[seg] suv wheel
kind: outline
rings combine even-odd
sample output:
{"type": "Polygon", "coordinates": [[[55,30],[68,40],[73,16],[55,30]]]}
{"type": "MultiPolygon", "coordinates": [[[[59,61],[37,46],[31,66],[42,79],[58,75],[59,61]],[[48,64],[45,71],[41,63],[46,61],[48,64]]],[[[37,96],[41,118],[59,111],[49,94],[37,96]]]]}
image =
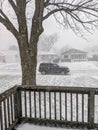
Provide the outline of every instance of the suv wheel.
{"type": "Polygon", "coordinates": [[[42,71],[41,74],[44,75],[47,73],[44,71],[42,71]]]}

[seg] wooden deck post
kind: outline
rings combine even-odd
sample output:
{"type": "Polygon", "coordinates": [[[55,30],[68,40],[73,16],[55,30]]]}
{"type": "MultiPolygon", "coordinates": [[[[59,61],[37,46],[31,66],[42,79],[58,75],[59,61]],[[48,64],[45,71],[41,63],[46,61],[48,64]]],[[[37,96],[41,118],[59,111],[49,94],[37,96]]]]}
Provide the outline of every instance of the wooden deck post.
{"type": "Polygon", "coordinates": [[[0,129],[2,130],[3,129],[3,125],[2,116],[2,106],[0,102],[0,129]]]}
{"type": "Polygon", "coordinates": [[[95,92],[94,91],[90,91],[89,95],[88,96],[88,117],[89,127],[93,129],[94,127],[94,109],[95,101],[94,103],[95,99],[95,95],[94,97],[95,92]]]}
{"type": "Polygon", "coordinates": [[[22,115],[21,102],[21,93],[18,89],[14,95],[14,107],[15,115],[15,119],[19,119],[22,115]]]}

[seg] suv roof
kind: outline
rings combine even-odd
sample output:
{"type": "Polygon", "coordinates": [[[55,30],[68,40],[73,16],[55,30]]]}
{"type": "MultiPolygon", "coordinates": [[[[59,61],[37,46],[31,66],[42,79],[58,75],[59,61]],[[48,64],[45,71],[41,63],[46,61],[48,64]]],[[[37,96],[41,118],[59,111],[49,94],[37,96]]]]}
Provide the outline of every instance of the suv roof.
{"type": "Polygon", "coordinates": [[[53,65],[53,63],[42,63],[39,65],[53,65]]]}

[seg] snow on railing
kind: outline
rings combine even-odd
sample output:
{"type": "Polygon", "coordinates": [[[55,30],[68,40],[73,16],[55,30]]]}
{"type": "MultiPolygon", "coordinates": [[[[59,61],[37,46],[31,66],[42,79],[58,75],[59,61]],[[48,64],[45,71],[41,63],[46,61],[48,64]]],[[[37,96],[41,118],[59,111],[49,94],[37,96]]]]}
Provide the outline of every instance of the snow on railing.
{"type": "Polygon", "coordinates": [[[50,124],[56,126],[62,126],[66,127],[67,125],[70,126],[77,126],[93,128],[97,127],[98,123],[98,89],[96,88],[75,88],[71,87],[43,86],[16,86],[11,89],[7,91],[0,95],[0,124],[1,130],[7,130],[7,128],[10,128],[10,130],[15,126],[17,122],[22,121],[35,122],[40,124],[41,123],[49,125],[50,124]]]}

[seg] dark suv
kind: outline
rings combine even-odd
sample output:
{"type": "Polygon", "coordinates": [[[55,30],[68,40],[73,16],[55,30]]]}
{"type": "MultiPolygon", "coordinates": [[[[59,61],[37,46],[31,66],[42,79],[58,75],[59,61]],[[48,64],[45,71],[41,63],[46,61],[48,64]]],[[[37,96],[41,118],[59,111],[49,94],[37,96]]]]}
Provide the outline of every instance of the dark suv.
{"type": "Polygon", "coordinates": [[[45,74],[63,74],[63,75],[68,73],[69,72],[69,68],[67,67],[61,67],[56,64],[50,63],[41,63],[39,66],[39,72],[44,75],[45,74]]]}

